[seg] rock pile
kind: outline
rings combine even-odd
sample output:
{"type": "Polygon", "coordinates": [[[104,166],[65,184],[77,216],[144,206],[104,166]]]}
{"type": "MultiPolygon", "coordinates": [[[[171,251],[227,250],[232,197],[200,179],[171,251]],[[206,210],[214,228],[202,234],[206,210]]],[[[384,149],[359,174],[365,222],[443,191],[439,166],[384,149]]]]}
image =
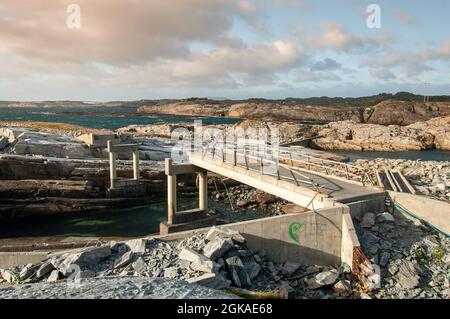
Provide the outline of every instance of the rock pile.
{"type": "Polygon", "coordinates": [[[364,254],[370,258],[370,270],[365,282],[372,289],[363,293],[361,283],[356,281],[349,266],[344,264],[338,267],[297,264],[289,261],[281,264],[272,262],[264,250],[255,252],[247,248],[245,238],[237,232],[227,229],[213,227],[206,234],[198,233],[181,240],[167,241],[156,239],[137,239],[122,243],[112,242],[102,246],[87,248],[51,257],[39,265],[30,264],[19,268],[0,271],[1,281],[22,286],[33,283],[51,283],[65,281],[89,280],[93,278],[106,278],[110,279],[142,277],[181,281],[240,294],[253,292],[259,294],[276,292],[278,296],[290,298],[449,298],[450,239],[438,234],[417,222],[410,221],[398,213],[385,212],[381,214],[367,213],[354,222],[364,254]],[[377,266],[381,272],[376,272],[377,266]]]}
{"type": "Polygon", "coordinates": [[[417,191],[420,194],[425,195],[439,199],[445,199],[450,200],[450,162],[446,161],[439,162],[435,161],[406,160],[402,159],[385,159],[380,158],[372,160],[357,160],[355,163],[375,173],[378,170],[388,169],[401,171],[417,191]]]}
{"type": "Polygon", "coordinates": [[[111,242],[107,245],[89,248],[52,257],[39,265],[27,265],[21,268],[2,271],[1,276],[9,283],[27,284],[41,282],[55,282],[63,280],[74,280],[98,277],[159,277],[184,281],[216,289],[240,289],[244,291],[277,291],[286,297],[322,298],[326,296],[345,297],[352,295],[349,267],[335,269],[331,267],[301,265],[289,262],[282,264],[274,263],[267,258],[265,251],[253,252],[246,247],[246,240],[238,232],[214,227],[206,234],[197,234],[182,240],[168,242],[155,239],[138,239],[122,243],[111,242]]]}
{"type": "Polygon", "coordinates": [[[246,185],[242,185],[238,186],[228,187],[227,190],[222,189],[211,192],[216,201],[222,201],[225,203],[229,203],[230,197],[234,208],[240,210],[244,210],[248,208],[259,208],[263,210],[264,214],[268,216],[275,215],[279,215],[283,214],[283,206],[288,202],[275,196],[250,187],[246,185]]]}
{"type": "Polygon", "coordinates": [[[450,291],[449,287],[450,259],[450,239],[430,229],[416,220],[411,220],[399,213],[385,212],[381,214],[365,213],[355,225],[363,251],[370,259],[372,263],[378,265],[381,271],[381,289],[372,291],[372,298],[449,298],[450,291]]]}

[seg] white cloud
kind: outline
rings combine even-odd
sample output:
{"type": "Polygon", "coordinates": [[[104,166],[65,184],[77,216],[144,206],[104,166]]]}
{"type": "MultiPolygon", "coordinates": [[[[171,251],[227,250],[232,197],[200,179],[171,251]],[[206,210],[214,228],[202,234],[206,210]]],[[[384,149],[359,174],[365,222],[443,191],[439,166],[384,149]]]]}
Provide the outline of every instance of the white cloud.
{"type": "Polygon", "coordinates": [[[374,37],[359,36],[349,32],[340,24],[333,22],[327,22],[322,25],[322,33],[309,39],[308,41],[311,46],[317,49],[332,49],[338,51],[348,52],[361,50],[378,47],[392,43],[395,39],[391,36],[384,33],[379,33],[374,37]]]}

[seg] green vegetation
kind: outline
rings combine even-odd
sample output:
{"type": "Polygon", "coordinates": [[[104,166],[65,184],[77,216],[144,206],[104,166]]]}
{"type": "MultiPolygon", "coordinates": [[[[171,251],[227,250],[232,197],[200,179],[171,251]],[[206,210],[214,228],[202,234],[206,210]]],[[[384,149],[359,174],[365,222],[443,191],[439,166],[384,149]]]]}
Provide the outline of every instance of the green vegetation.
{"type": "Polygon", "coordinates": [[[422,247],[416,247],[415,250],[415,255],[417,260],[420,264],[424,264],[426,261],[426,255],[422,247]]]}
{"type": "Polygon", "coordinates": [[[431,258],[432,262],[437,263],[438,263],[442,262],[446,253],[446,252],[445,248],[441,245],[435,249],[432,253],[431,258]]]}

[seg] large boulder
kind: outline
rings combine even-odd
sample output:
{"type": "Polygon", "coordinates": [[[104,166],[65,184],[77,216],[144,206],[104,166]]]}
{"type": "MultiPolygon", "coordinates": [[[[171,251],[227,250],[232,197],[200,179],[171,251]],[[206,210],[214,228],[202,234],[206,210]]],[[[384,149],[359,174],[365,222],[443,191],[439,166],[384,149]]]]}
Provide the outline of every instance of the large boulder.
{"type": "Polygon", "coordinates": [[[189,261],[190,263],[190,267],[194,270],[202,272],[211,273],[218,271],[220,269],[220,265],[210,260],[205,256],[201,254],[190,248],[184,248],[179,254],[179,259],[189,261]]]}
{"type": "Polygon", "coordinates": [[[212,260],[215,260],[224,255],[227,251],[233,247],[233,243],[232,239],[228,238],[223,238],[219,236],[217,237],[216,237],[212,240],[204,247],[203,251],[204,255],[212,260]]]}
{"type": "Polygon", "coordinates": [[[94,247],[86,248],[79,252],[75,253],[68,254],[52,260],[52,264],[65,276],[72,267],[72,265],[76,265],[81,268],[85,268],[96,264],[100,261],[110,256],[111,254],[111,250],[110,246],[102,246],[98,247],[94,247]]]}
{"type": "Polygon", "coordinates": [[[226,267],[231,277],[233,284],[238,287],[245,287],[251,285],[251,281],[242,261],[236,253],[231,253],[226,255],[224,259],[225,261],[226,267]]]}
{"type": "Polygon", "coordinates": [[[334,150],[333,149],[357,151],[418,151],[432,148],[434,144],[434,136],[426,131],[413,128],[397,126],[396,125],[386,126],[371,124],[362,124],[351,121],[344,121],[330,123],[318,133],[321,137],[312,141],[313,146],[324,149],[334,150]]]}
{"type": "Polygon", "coordinates": [[[308,287],[311,289],[317,289],[322,287],[329,286],[335,284],[339,276],[339,272],[335,270],[329,270],[331,271],[326,271],[318,273],[314,277],[309,279],[308,282],[308,287]]]}
{"type": "Polygon", "coordinates": [[[93,157],[92,151],[83,143],[72,136],[60,135],[38,132],[34,132],[22,129],[18,130],[12,129],[3,129],[0,133],[0,135],[8,138],[8,141],[11,145],[9,152],[13,154],[22,155],[39,155],[48,157],[77,158],[86,158],[93,157]]]}
{"type": "Polygon", "coordinates": [[[232,283],[220,274],[214,273],[209,273],[198,277],[192,278],[187,280],[187,282],[215,289],[222,289],[229,288],[231,284],[232,283]]]}
{"type": "Polygon", "coordinates": [[[56,268],[55,267],[50,261],[47,261],[42,264],[36,272],[36,278],[39,279],[47,275],[56,268]]]}
{"type": "Polygon", "coordinates": [[[17,274],[10,270],[4,270],[0,269],[0,275],[6,282],[11,283],[15,283],[18,279],[18,278],[17,274]]]}

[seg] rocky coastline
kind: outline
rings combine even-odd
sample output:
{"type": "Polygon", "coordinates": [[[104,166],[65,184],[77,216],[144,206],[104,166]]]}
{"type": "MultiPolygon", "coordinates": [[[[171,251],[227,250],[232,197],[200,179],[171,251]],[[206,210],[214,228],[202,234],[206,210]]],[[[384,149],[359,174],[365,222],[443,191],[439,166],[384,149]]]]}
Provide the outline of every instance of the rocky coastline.
{"type": "MultiPolygon", "coordinates": [[[[381,268],[380,277],[367,286],[352,275],[350,267],[344,264],[339,267],[314,265],[304,265],[288,262],[277,264],[268,259],[264,250],[252,251],[245,246],[246,240],[239,232],[212,227],[207,233],[199,233],[177,240],[167,241],[155,238],[137,239],[125,242],[107,242],[95,247],[55,254],[41,263],[0,270],[0,296],[31,297],[44,297],[39,290],[43,288],[50,291],[58,291],[76,284],[80,287],[88,287],[96,282],[111,295],[111,291],[117,293],[113,282],[120,281],[132,282],[141,278],[147,278],[152,282],[170,281],[194,290],[199,285],[215,291],[214,296],[220,291],[236,296],[247,296],[312,299],[333,298],[370,299],[411,298],[446,299],[450,297],[448,274],[450,263],[450,240],[415,220],[410,220],[399,213],[388,213],[375,214],[368,212],[358,220],[354,220],[364,253],[381,268]],[[101,284],[107,279],[111,282],[106,287],[101,284]]],[[[85,289],[73,289],[67,297],[85,297],[85,289]]],[[[101,293],[86,295],[90,298],[101,298],[101,293]]]]}
{"type": "Polygon", "coordinates": [[[183,101],[163,101],[141,106],[138,112],[153,114],[162,114],[188,116],[200,116],[227,117],[243,119],[277,120],[288,121],[298,121],[322,124],[337,121],[350,120],[360,123],[387,125],[406,125],[421,121],[425,121],[435,117],[450,115],[450,102],[431,102],[403,101],[387,99],[371,105],[350,104],[337,102],[320,104],[294,100],[274,101],[267,100],[229,101],[200,100],[192,99],[183,101]]]}

